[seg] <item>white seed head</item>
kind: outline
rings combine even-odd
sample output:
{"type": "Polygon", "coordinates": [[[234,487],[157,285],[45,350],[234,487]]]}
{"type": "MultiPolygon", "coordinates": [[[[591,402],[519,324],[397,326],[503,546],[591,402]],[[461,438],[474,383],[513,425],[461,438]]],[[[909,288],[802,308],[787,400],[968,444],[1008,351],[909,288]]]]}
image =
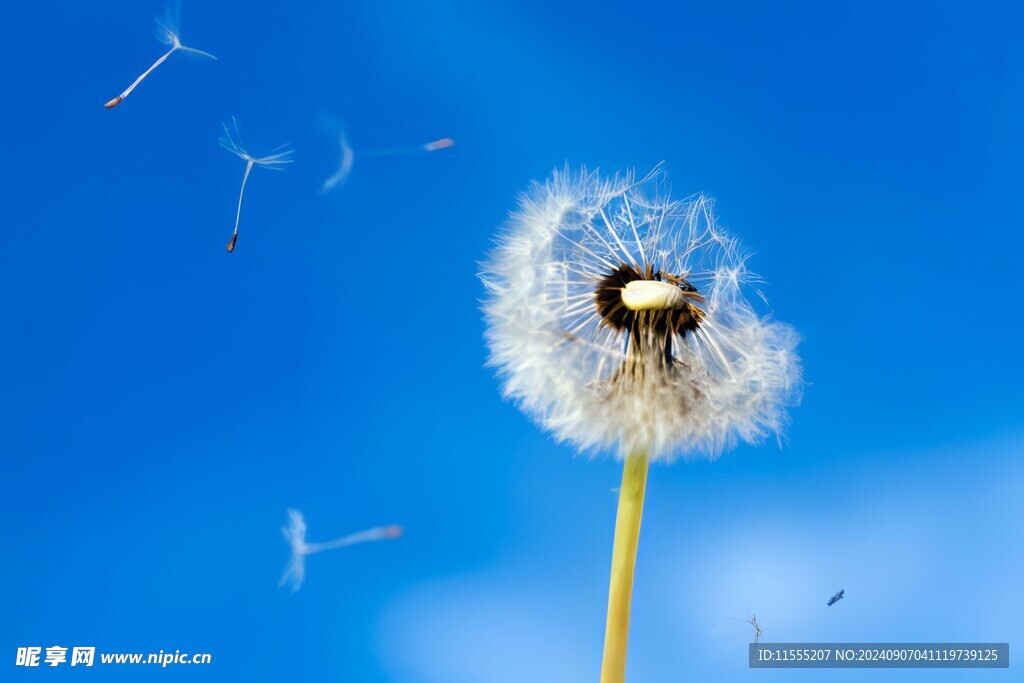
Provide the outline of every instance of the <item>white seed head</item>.
{"type": "Polygon", "coordinates": [[[715,223],[711,200],[699,195],[677,202],[669,200],[660,171],[638,181],[630,176],[603,179],[595,173],[565,171],[526,192],[481,274],[488,295],[484,304],[491,361],[503,379],[504,393],[559,440],[569,441],[582,451],[612,449],[619,458],[634,452],[665,461],[681,455],[704,454],[712,458],[740,440],[753,443],[781,433],[787,420],[786,408],[799,400],[800,372],[795,331],[754,310],[744,294],[758,278],[748,271],[739,244],[715,223]]]}

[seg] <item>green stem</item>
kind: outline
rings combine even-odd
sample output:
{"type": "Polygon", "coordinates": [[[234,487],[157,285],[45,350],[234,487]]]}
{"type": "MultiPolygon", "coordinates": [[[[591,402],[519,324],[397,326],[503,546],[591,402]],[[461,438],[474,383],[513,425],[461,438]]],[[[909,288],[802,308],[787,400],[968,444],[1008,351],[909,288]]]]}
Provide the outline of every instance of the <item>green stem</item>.
{"type": "Polygon", "coordinates": [[[617,513],[611,570],[601,683],[622,683],[624,679],[631,598],[636,554],[640,529],[648,468],[647,456],[634,454],[628,457],[624,466],[617,513]]]}

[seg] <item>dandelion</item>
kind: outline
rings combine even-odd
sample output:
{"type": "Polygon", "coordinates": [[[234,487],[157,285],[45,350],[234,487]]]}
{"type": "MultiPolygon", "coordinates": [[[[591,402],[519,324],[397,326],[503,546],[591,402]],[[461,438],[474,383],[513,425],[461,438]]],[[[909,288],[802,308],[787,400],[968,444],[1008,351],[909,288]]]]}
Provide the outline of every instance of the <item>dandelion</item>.
{"type": "Polygon", "coordinates": [[[110,109],[118,105],[131,94],[134,89],[152,72],[175,52],[179,51],[200,55],[216,60],[216,56],[204,51],[183,45],[180,40],[178,28],[179,23],[176,16],[172,19],[171,15],[178,13],[169,11],[166,20],[156,19],[157,27],[156,36],[159,41],[170,46],[169,50],[136,79],[124,92],[108,101],[103,107],[110,109]]]}
{"type": "MultiPolygon", "coordinates": [[[[347,136],[340,123],[328,118],[325,123],[335,133],[340,151],[339,169],[324,181],[320,189],[322,194],[346,182],[352,170],[354,164],[356,153],[350,144],[347,136]]],[[[358,154],[369,156],[385,156],[417,154],[437,151],[455,146],[455,141],[450,138],[443,138],[420,145],[368,150],[361,150],[358,154]]]]}
{"type": "Polygon", "coordinates": [[[750,618],[746,622],[753,627],[754,631],[754,645],[759,644],[760,637],[763,635],[763,632],[759,624],[758,625],[756,614],[752,614],[750,618]]]}
{"type": "Polygon", "coordinates": [[[595,173],[565,171],[529,189],[481,274],[488,295],[484,305],[491,360],[503,381],[504,394],[555,437],[585,452],[609,450],[624,463],[614,540],[602,676],[603,683],[623,681],[633,573],[649,462],[701,455],[713,458],[740,440],[755,443],[784,430],[787,406],[797,403],[800,371],[794,330],[755,311],[745,295],[759,284],[739,246],[714,220],[711,200],[699,195],[680,202],[668,199],[664,176],[659,170],[638,181],[631,176],[603,179],[595,173]]]}
{"type": "Polygon", "coordinates": [[[253,157],[242,146],[238,125],[236,120],[232,117],[232,128],[223,123],[224,134],[220,138],[221,146],[246,161],[246,167],[243,177],[238,200],[234,230],[226,248],[228,252],[233,252],[236,246],[242,201],[247,181],[254,164],[271,170],[283,170],[283,166],[294,161],[289,157],[294,153],[286,144],[274,149],[270,155],[262,157],[253,157]]]}
{"type": "Polygon", "coordinates": [[[292,594],[301,587],[305,577],[305,557],[311,554],[371,541],[394,539],[402,536],[402,527],[394,525],[373,528],[352,534],[348,536],[324,543],[307,543],[305,539],[307,529],[303,514],[298,510],[288,508],[289,524],[282,528],[282,534],[291,547],[291,558],[278,585],[283,587],[290,582],[292,594]]]}

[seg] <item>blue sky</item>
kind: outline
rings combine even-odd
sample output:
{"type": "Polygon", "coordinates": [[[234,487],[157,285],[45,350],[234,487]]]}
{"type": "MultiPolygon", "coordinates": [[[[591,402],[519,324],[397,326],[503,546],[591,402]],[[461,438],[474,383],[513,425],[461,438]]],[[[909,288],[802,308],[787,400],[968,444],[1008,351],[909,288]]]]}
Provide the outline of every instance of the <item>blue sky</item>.
{"type": "MultiPolygon", "coordinates": [[[[742,447],[720,460],[652,468],[636,581],[629,669],[631,680],[974,680],[970,672],[777,672],[746,669],[747,609],[756,613],[769,641],[985,641],[1024,642],[1019,612],[1024,473],[1020,341],[1024,53],[1013,5],[928,4],[559,3],[183,3],[183,40],[220,57],[217,63],[175,54],[117,109],[101,108],[163,51],[151,34],[160,3],[37,3],[9,7],[0,30],[0,71],[8,95],[0,273],[0,385],[3,545],[0,651],[28,645],[95,645],[99,650],[212,652],[213,666],[156,671],[104,668],[103,679],[338,680],[467,683],[596,679],[619,466],[606,457],[590,461],[555,445],[505,402],[485,362],[476,265],[527,183],[565,164],[646,169],[663,160],[677,193],[714,195],[720,220],[751,249],[777,316],[800,330],[808,385],[784,446],[742,447]],[[275,585],[288,555],[278,531],[288,506],[303,509],[315,541],[388,522],[405,526],[405,538],[311,557],[306,585],[293,597],[275,585]],[[285,173],[252,172],[237,252],[226,254],[243,163],[216,146],[220,123],[234,115],[254,153],[291,142],[297,160],[285,173]],[[316,194],[338,153],[317,122],[325,114],[343,120],[356,149],[412,145],[450,135],[458,146],[431,155],[357,158],[349,184],[328,195],[316,194]],[[393,309],[366,311],[358,293],[370,285],[394,290],[393,309]],[[841,587],[848,597],[830,609],[823,602],[841,587]]],[[[985,680],[1011,680],[1013,670],[982,672],[985,680]]]]}

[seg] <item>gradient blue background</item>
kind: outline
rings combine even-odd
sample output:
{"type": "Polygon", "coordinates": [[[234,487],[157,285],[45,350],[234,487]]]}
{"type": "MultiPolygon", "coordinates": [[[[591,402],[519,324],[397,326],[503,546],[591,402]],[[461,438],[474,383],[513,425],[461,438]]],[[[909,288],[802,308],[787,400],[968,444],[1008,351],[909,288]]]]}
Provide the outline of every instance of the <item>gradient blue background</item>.
{"type": "Polygon", "coordinates": [[[637,571],[629,668],[632,681],[1014,680],[1020,671],[793,672],[747,670],[748,611],[756,613],[769,641],[1009,641],[1015,654],[1024,642],[1021,357],[1024,71],[1021,13],[1009,3],[822,4],[514,2],[184,3],[183,41],[219,55],[217,63],[174,54],[117,110],[101,108],[163,51],[151,34],[159,2],[21,3],[7,7],[0,31],[4,148],[0,309],[0,529],[0,679],[72,675],[93,680],[393,681],[435,683],[597,680],[619,465],[609,459],[587,460],[553,444],[501,397],[484,357],[476,265],[527,182],[565,163],[644,170],[663,160],[679,195],[700,191],[716,196],[721,223],[745,239],[778,317],[800,329],[808,386],[785,446],[742,447],[720,460],[653,468],[637,571]],[[305,511],[313,541],[384,523],[404,524],[405,538],[310,557],[307,584],[294,597],[276,586],[288,554],[278,531],[289,505],[305,511]],[[16,647],[58,644],[118,652],[173,650],[213,653],[208,667],[15,670],[16,647]],[[345,121],[355,148],[416,144],[451,135],[458,146],[432,155],[358,159],[348,185],[324,197],[315,192],[336,162],[336,147],[316,124],[323,113],[345,121]],[[216,146],[220,123],[234,114],[253,152],[293,142],[297,160],[284,174],[255,170],[248,186],[238,251],[226,254],[243,163],[216,146]],[[387,307],[361,305],[366,290],[386,292],[387,307]],[[848,597],[829,609],[824,600],[842,587],[848,597]]]}

